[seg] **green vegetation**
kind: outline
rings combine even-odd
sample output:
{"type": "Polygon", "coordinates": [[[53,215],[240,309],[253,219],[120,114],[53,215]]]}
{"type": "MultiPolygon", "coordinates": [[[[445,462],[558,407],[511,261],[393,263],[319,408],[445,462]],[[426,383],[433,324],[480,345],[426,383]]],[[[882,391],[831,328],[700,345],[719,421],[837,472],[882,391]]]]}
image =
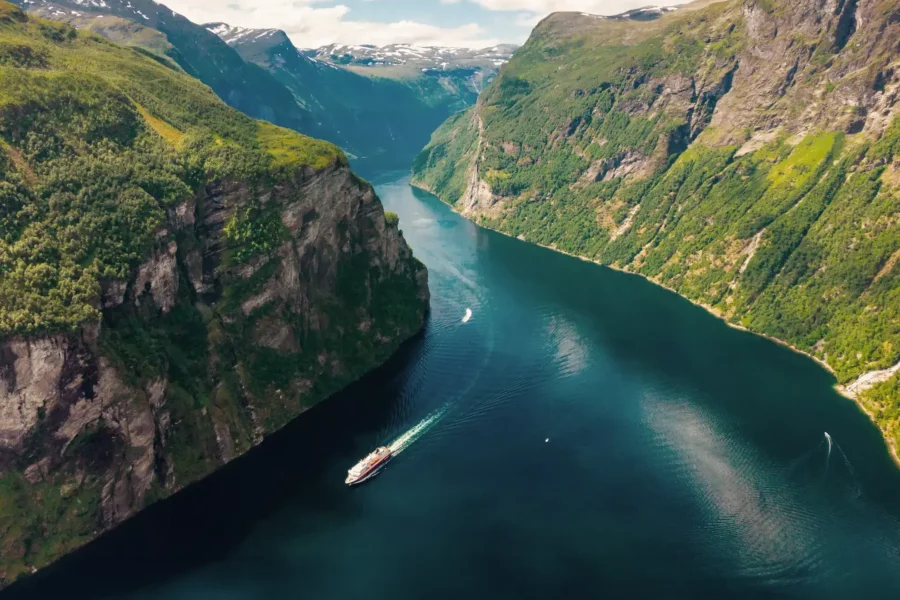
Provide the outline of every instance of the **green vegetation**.
{"type": "Polygon", "coordinates": [[[386,76],[391,68],[365,69],[371,77],[347,69],[324,67],[322,62],[313,62],[301,54],[284,35],[259,36],[250,34],[242,37],[234,43],[234,48],[245,60],[266,70],[280,83],[292,92],[294,98],[312,116],[311,123],[304,130],[340,145],[369,169],[377,169],[379,165],[391,167],[405,166],[427,141],[427,135],[452,113],[474,103],[477,94],[468,88],[464,76],[448,71],[444,78],[425,75],[416,67],[411,78],[391,79],[386,76]]]}
{"type": "Polygon", "coordinates": [[[184,137],[184,133],[162,120],[154,116],[138,104],[137,109],[147,124],[160,136],[167,142],[174,147],[179,147],[184,137]]]}
{"type": "Polygon", "coordinates": [[[11,472],[0,476],[0,553],[4,560],[0,561],[0,571],[4,572],[4,578],[11,579],[30,572],[26,562],[20,558],[29,551],[33,552],[31,564],[46,564],[56,558],[86,543],[94,537],[92,531],[99,519],[100,488],[90,482],[77,487],[64,485],[56,481],[47,481],[31,484],[19,473],[11,472]],[[54,523],[54,528],[46,530],[46,523],[54,523]]]}
{"type": "Polygon", "coordinates": [[[244,262],[257,255],[272,253],[288,236],[289,232],[282,222],[280,214],[277,210],[264,210],[260,207],[251,205],[237,209],[231,220],[226,223],[224,230],[225,237],[230,243],[230,258],[237,263],[244,262]]]}
{"type": "MultiPolygon", "coordinates": [[[[121,17],[109,15],[91,14],[81,11],[61,11],[55,6],[32,6],[33,14],[42,18],[54,20],[62,20],[75,28],[102,36],[118,44],[131,46],[151,52],[158,60],[168,57],[174,58],[178,56],[177,50],[168,41],[165,35],[158,31],[121,17]]],[[[167,64],[176,65],[175,60],[169,60],[167,64]]]]}
{"type": "Polygon", "coordinates": [[[33,14],[66,23],[124,45],[174,69],[181,70],[205,83],[224,101],[248,115],[340,145],[354,161],[354,166],[368,171],[404,168],[427,141],[428,136],[446,117],[473,104],[477,98],[476,87],[493,76],[496,69],[492,59],[482,58],[475,62],[462,56],[438,72],[429,61],[421,63],[414,60],[398,67],[347,65],[335,68],[321,60],[311,60],[280,31],[267,35],[252,33],[230,38],[228,43],[205,28],[149,0],[140,0],[87,3],[77,0],[58,0],[48,4],[15,0],[33,14]]]}
{"type": "MultiPolygon", "coordinates": [[[[347,163],[336,146],[249,118],[222,103],[211,90],[165,60],[144,50],[118,46],[65,25],[26,17],[21,11],[0,0],[0,338],[38,338],[53,334],[67,357],[65,374],[80,382],[65,389],[67,394],[95,394],[116,417],[116,423],[94,418],[66,445],[60,431],[70,406],[42,406],[21,447],[5,446],[0,475],[0,585],[41,567],[90,540],[126,515],[203,477],[303,411],[381,363],[421,326],[426,308],[416,279],[423,268],[403,245],[397,265],[370,248],[377,229],[371,207],[330,224],[317,211],[325,202],[355,202],[372,192],[368,185],[346,172],[346,183],[316,199],[306,216],[336,230],[332,258],[327,235],[300,251],[303,229],[293,236],[283,220],[285,204],[305,201],[304,185],[347,163]],[[121,433],[134,419],[145,426],[152,409],[153,475],[134,468],[142,449],[121,433]],[[160,269],[171,294],[164,309],[134,287],[139,265],[160,269]],[[128,283],[128,297],[122,304],[102,306],[101,291],[106,285],[128,283]],[[224,216],[220,231],[202,220],[219,209],[224,216]],[[99,391],[97,370],[109,375],[111,391],[99,391]],[[209,289],[194,289],[199,269],[209,289]]],[[[388,236],[398,236],[396,215],[387,214],[388,236]]],[[[39,355],[34,368],[52,370],[39,355]]]]}
{"type": "MultiPolygon", "coordinates": [[[[428,186],[435,190],[440,190],[442,194],[450,198],[461,198],[464,194],[469,175],[471,159],[477,148],[478,130],[474,115],[474,108],[456,114],[434,133],[431,144],[417,156],[413,163],[413,172],[417,174],[428,173],[428,186]]],[[[425,180],[418,178],[419,184],[425,184],[425,180]]]]}
{"type": "MultiPolygon", "coordinates": [[[[346,160],[336,147],[244,116],[222,104],[210,90],[197,81],[137,51],[123,49],[97,37],[78,35],[70,25],[28,19],[17,9],[5,4],[0,22],[0,186],[2,230],[0,237],[0,335],[76,330],[84,323],[100,319],[96,306],[100,281],[125,278],[146,254],[169,209],[186,200],[209,180],[234,178],[260,182],[291,175],[292,171],[307,165],[317,170],[346,160]]],[[[230,230],[242,247],[236,252],[238,260],[269,249],[281,233],[265,219],[243,230],[236,222],[230,230]]]]}
{"type": "Polygon", "coordinates": [[[260,122],[257,139],[261,148],[273,157],[271,167],[275,169],[293,169],[299,166],[310,166],[314,169],[321,169],[334,164],[346,165],[346,160],[340,150],[330,143],[300,135],[293,131],[272,125],[265,122],[260,122]]]}
{"type": "Polygon", "coordinates": [[[132,46],[135,51],[196,78],[207,86],[226,103],[252,117],[269,121],[281,126],[320,136],[320,132],[316,130],[316,119],[297,103],[291,92],[262,69],[241,59],[238,53],[215,35],[165,6],[148,0],[134,0],[126,2],[101,2],[87,3],[76,0],[61,0],[54,2],[65,10],[58,10],[56,6],[17,0],[26,9],[35,11],[37,15],[50,19],[65,19],[69,24],[103,36],[116,43],[132,46]]]}
{"type": "Polygon", "coordinates": [[[900,375],[894,375],[891,379],[878,384],[860,395],[859,401],[870,413],[882,429],[895,452],[900,451],[900,375]]]}
{"type": "MultiPolygon", "coordinates": [[[[224,317],[221,333],[227,341],[226,348],[240,368],[240,378],[253,398],[278,398],[278,402],[260,402],[255,405],[257,416],[270,431],[281,427],[300,412],[337,391],[387,359],[407,337],[420,328],[425,306],[417,300],[418,285],[412,276],[421,266],[412,256],[394,273],[385,273],[370,264],[370,256],[363,252],[345,257],[338,265],[338,278],[335,293],[324,303],[319,327],[312,327],[306,316],[294,313],[286,302],[272,302],[255,311],[247,319],[235,319],[241,304],[260,290],[247,287],[239,290],[240,280],[226,287],[227,304],[219,307],[224,317]],[[294,349],[273,349],[258,344],[259,336],[271,331],[274,326],[278,332],[288,329],[294,349]],[[359,309],[365,307],[366,320],[360,321],[359,309]]],[[[269,262],[247,282],[268,280],[278,270],[275,262],[269,262]]]]}
{"type": "MultiPolygon", "coordinates": [[[[877,135],[846,135],[826,118],[807,126],[801,136],[770,126],[779,116],[765,98],[748,110],[733,98],[713,128],[710,124],[738,69],[746,41],[742,11],[737,3],[721,2],[696,11],[684,11],[651,23],[589,21],[574,15],[556,15],[546,20],[482,96],[479,107],[446,121],[414,163],[414,182],[455,204],[465,197],[473,170],[494,196],[488,208],[470,196],[460,208],[490,228],[644,275],[754,331],[774,336],[828,362],[842,384],[870,371],[889,367],[900,361],[900,234],[897,201],[900,191],[900,119],[877,135]],[[754,132],[731,125],[741,117],[766,134],[743,148],[754,132]]],[[[856,83],[826,73],[837,60],[831,40],[804,40],[812,57],[806,70],[796,76],[805,88],[796,105],[778,107],[800,118],[814,89],[830,92],[856,83]]],[[[899,398],[895,380],[867,394],[880,425],[896,436],[899,398]]],[[[788,6],[772,2],[771,19],[783,18],[788,6]]],[[[753,77],[765,79],[765,66],[757,65],[753,77]]]]}
{"type": "Polygon", "coordinates": [[[385,221],[388,227],[399,227],[399,216],[395,213],[391,211],[385,211],[385,221]]]}

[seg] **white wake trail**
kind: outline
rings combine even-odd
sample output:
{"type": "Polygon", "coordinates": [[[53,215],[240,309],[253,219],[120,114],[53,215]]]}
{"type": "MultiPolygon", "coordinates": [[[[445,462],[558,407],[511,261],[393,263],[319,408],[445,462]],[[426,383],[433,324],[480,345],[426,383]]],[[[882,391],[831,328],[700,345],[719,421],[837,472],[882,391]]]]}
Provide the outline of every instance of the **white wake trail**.
{"type": "Polygon", "coordinates": [[[449,407],[449,403],[439,409],[433,412],[420,422],[395,440],[389,446],[391,452],[395,455],[400,453],[411,445],[439,421],[445,414],[449,407]]]}

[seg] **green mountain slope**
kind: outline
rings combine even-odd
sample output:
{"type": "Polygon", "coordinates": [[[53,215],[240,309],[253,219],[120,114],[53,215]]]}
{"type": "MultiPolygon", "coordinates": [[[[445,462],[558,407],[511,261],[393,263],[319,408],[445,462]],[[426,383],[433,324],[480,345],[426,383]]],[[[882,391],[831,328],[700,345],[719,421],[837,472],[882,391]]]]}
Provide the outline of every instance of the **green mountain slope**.
{"type": "Polygon", "coordinates": [[[79,32],[68,25],[35,19],[0,1],[0,586],[43,566],[250,449],[293,417],[385,360],[405,340],[421,329],[428,300],[427,274],[403,240],[394,215],[386,215],[371,187],[348,171],[346,158],[336,146],[248,117],[224,104],[209,88],[164,59],[79,32]]]}
{"type": "Polygon", "coordinates": [[[239,28],[220,23],[213,23],[205,26],[228,42],[245,60],[267,70],[292,93],[297,102],[315,118],[322,136],[354,155],[354,166],[371,170],[390,168],[405,168],[427,141],[429,134],[452,113],[471,105],[475,99],[475,93],[461,97],[455,91],[449,91],[437,81],[397,81],[380,77],[370,78],[311,59],[298,50],[282,31],[239,28]]]}
{"type": "Polygon", "coordinates": [[[52,4],[45,4],[34,7],[30,12],[36,16],[43,18],[67,23],[78,29],[97,34],[119,44],[143,48],[157,55],[171,57],[176,64],[182,61],[176,48],[170,43],[165,35],[154,29],[118,16],[67,10],[52,4]]]}
{"type": "Polygon", "coordinates": [[[478,96],[474,81],[481,83],[496,72],[495,63],[508,54],[492,55],[464,68],[436,74],[412,68],[417,76],[397,79],[364,76],[310,57],[296,48],[280,30],[253,30],[221,24],[197,25],[154,0],[17,0],[28,12],[102,35],[117,43],[138,47],[173,60],[185,71],[211,87],[227,103],[252,117],[263,119],[339,145],[349,154],[356,168],[368,172],[392,168],[404,168],[427,141],[429,133],[452,113],[470,106],[478,96]],[[487,59],[493,67],[489,69],[482,64],[487,59]]]}
{"type": "Polygon", "coordinates": [[[165,6],[152,0],[110,0],[106,1],[64,0],[16,0],[22,7],[48,18],[69,22],[75,26],[90,26],[91,30],[104,35],[116,42],[152,48],[155,44],[148,44],[148,38],[154,37],[152,30],[158,31],[172,48],[165,53],[175,61],[189,74],[209,86],[226,103],[250,116],[317,137],[323,137],[314,117],[295,102],[291,93],[264,70],[257,66],[246,62],[231,48],[216,36],[165,6]],[[90,18],[98,15],[117,18],[137,24],[138,28],[92,26],[90,18]]]}
{"type": "Polygon", "coordinates": [[[897,116],[900,85],[900,4],[894,0],[842,0],[835,2],[753,0],[705,1],[647,20],[557,13],[545,19],[472,109],[445,122],[414,164],[414,181],[489,227],[645,276],[707,306],[730,321],[781,339],[826,362],[896,444],[900,442],[900,398],[895,368],[900,356],[900,126],[897,116]]]}

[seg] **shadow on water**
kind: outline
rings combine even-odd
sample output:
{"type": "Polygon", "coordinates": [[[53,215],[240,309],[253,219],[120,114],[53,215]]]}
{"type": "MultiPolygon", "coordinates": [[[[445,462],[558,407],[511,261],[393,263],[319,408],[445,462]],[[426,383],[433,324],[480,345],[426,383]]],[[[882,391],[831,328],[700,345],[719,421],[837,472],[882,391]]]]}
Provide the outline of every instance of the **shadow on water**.
{"type": "Polygon", "coordinates": [[[434,211],[435,217],[459,222],[465,231],[455,235],[468,237],[479,253],[479,267],[483,280],[502,282],[505,301],[516,302],[523,298],[552,314],[568,314],[596,348],[600,348],[624,378],[661,380],[664,386],[690,395],[693,402],[707,406],[779,464],[792,461],[820,443],[826,430],[842,443],[868,498],[896,517],[900,516],[900,474],[878,429],[856,405],[836,392],[834,376],[808,357],[752,333],[725,326],[721,320],[677,294],[635,276],[571,257],[476,226],[456,215],[431,194],[413,188],[414,198],[434,211]]]}
{"type": "Polygon", "coordinates": [[[347,466],[358,458],[396,408],[405,369],[419,360],[425,337],[424,331],[406,343],[386,364],[302,415],[258,446],[205,479],[156,504],[81,549],[0,594],[1,599],[42,598],[96,599],[124,595],[177,577],[200,566],[226,558],[265,519],[289,504],[319,511],[338,511],[354,498],[346,492],[341,474],[328,470],[336,462],[347,466]]]}
{"type": "MultiPolygon", "coordinates": [[[[826,430],[843,442],[870,499],[895,516],[900,516],[900,472],[893,463],[881,432],[855,404],[834,390],[836,378],[810,358],[756,334],[725,326],[722,320],[675,293],[630,274],[573,258],[532,244],[525,244],[493,231],[477,228],[477,244],[483,251],[486,277],[502,277],[513,295],[540,299],[571,312],[620,369],[645,377],[661,378],[673,388],[690,390],[694,401],[708,405],[778,461],[790,461],[821,441],[826,430]]],[[[428,194],[416,189],[416,197],[423,202],[437,202],[428,194]]]]}
{"type": "Polygon", "coordinates": [[[724,598],[800,597],[805,598],[894,597],[900,578],[900,472],[892,464],[880,434],[855,405],[835,394],[833,377],[809,359],[762,338],[732,328],[677,295],[639,279],[477,228],[428,194],[410,192],[403,179],[384,178],[380,193],[401,219],[407,239],[430,270],[433,312],[426,332],[386,366],[308,413],[241,459],[175,497],[156,506],[0,598],[105,598],[124,595],[163,600],[304,597],[319,599],[512,598],[607,597],[724,598]],[[342,471],[373,447],[425,426],[437,408],[440,421],[373,485],[348,493],[342,471]]]}

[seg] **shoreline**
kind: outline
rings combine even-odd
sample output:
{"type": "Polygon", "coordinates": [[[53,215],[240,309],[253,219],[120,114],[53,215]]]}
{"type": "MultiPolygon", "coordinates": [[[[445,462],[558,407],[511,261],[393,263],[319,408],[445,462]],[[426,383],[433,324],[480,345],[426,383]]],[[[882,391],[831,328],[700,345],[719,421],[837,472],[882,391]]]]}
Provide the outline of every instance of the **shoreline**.
{"type": "MultiPolygon", "coordinates": [[[[638,277],[652,284],[663,288],[696,306],[701,308],[731,328],[764,338],[796,353],[813,360],[832,375],[836,382],[833,386],[834,391],[844,398],[853,402],[878,430],[896,467],[900,470],[900,454],[897,447],[877,422],[873,413],[862,403],[857,394],[849,391],[848,386],[838,382],[835,371],[827,362],[785,341],[770,335],[751,330],[739,324],[731,322],[717,310],[706,304],[686,297],[673,288],[645,275],[610,265],[547,245],[521,238],[488,226],[478,223],[457,209],[456,206],[446,201],[425,185],[414,181],[410,175],[409,185],[433,195],[457,214],[479,227],[519,241],[537,246],[586,262],[610,269],[617,272],[638,277]]],[[[866,372],[859,377],[866,377],[866,372]]]]}

